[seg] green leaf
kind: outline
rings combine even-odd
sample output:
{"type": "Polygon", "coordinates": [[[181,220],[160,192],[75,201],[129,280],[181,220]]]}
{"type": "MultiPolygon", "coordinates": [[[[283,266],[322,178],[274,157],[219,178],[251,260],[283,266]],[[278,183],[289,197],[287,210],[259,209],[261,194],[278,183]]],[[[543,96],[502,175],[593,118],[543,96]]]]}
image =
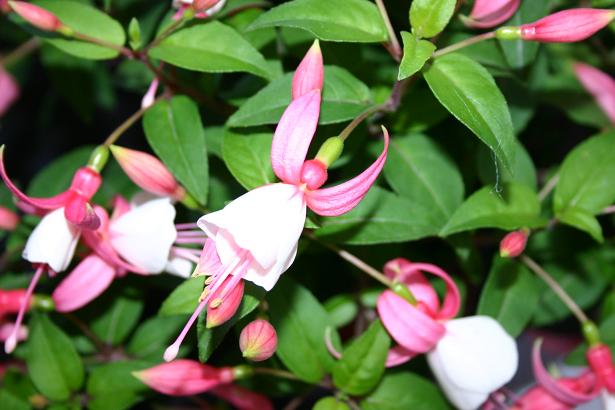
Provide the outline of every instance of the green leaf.
{"type": "Polygon", "coordinates": [[[324,303],[324,307],[327,311],[332,325],[338,328],[342,327],[352,322],[358,313],[359,307],[355,299],[354,295],[348,294],[339,294],[329,299],[324,303]]]}
{"type": "Polygon", "coordinates": [[[84,380],[84,370],[82,362],[68,336],[44,315],[36,314],[30,322],[30,333],[28,341],[28,348],[26,360],[29,373],[34,384],[41,393],[51,400],[67,400],[73,392],[80,388],[84,380]]]}
{"type": "MultiPolygon", "coordinates": [[[[319,124],[327,124],[336,123],[352,119],[368,108],[371,102],[370,92],[367,86],[342,67],[326,66],[324,70],[324,78],[323,101],[319,120],[319,124]]],[[[273,81],[249,99],[229,118],[227,125],[231,127],[244,127],[267,124],[277,124],[291,100],[291,88],[293,73],[288,73],[273,81]]]]}
{"type": "Polygon", "coordinates": [[[481,228],[497,228],[507,230],[512,230],[524,227],[537,227],[542,226],[547,222],[540,215],[540,202],[535,192],[524,185],[513,183],[505,184],[501,193],[493,191],[493,187],[485,187],[474,193],[460,206],[440,233],[441,236],[448,236],[454,233],[481,228]]]}
{"type": "Polygon", "coordinates": [[[539,288],[533,275],[525,266],[515,260],[502,258],[495,256],[492,267],[480,297],[477,314],[490,316],[497,320],[511,336],[518,337],[532,318],[538,305],[540,295],[539,288]]]}
{"type": "Polygon", "coordinates": [[[477,155],[478,171],[481,182],[485,185],[493,185],[501,183],[514,182],[523,184],[534,190],[537,190],[537,180],[536,169],[532,160],[528,153],[521,143],[516,143],[515,156],[516,160],[512,172],[503,167],[501,163],[488,148],[484,145],[480,147],[477,155]]]}
{"type": "Polygon", "coordinates": [[[587,233],[598,242],[602,243],[604,239],[601,226],[598,220],[590,213],[582,209],[570,207],[557,215],[557,219],[564,224],[577,228],[587,233]]]}
{"type": "Polygon", "coordinates": [[[87,393],[93,399],[88,402],[88,408],[95,410],[121,410],[129,408],[142,399],[143,393],[147,392],[149,388],[131,374],[132,372],[142,370],[152,366],[156,362],[136,361],[122,361],[104,364],[95,368],[91,373],[87,385],[87,393]]]}
{"type": "MultiPolygon", "coordinates": [[[[119,46],[123,46],[125,42],[125,34],[121,25],[106,14],[89,5],[72,1],[46,0],[32,2],[53,13],[67,26],[79,33],[119,46]]],[[[115,50],[88,42],[70,39],[63,36],[51,33],[37,31],[37,35],[43,37],[44,41],[71,55],[82,58],[96,60],[116,58],[119,53],[115,50]]]]}
{"type": "MultiPolygon", "coordinates": [[[[127,353],[137,358],[150,358],[157,361],[161,358],[166,348],[177,335],[186,321],[185,315],[177,315],[176,316],[158,317],[152,317],[138,327],[126,348],[127,353]]],[[[194,300],[198,302],[198,297],[194,300]]]]}
{"type": "Polygon", "coordinates": [[[167,298],[163,302],[158,314],[162,316],[169,316],[185,314],[191,314],[196,308],[198,304],[198,300],[204,288],[204,282],[205,278],[202,276],[200,277],[192,278],[188,279],[175,288],[167,298]]]}
{"type": "Polygon", "coordinates": [[[319,400],[314,406],[311,410],[350,410],[350,407],[348,405],[334,397],[326,397],[319,400]]]}
{"type": "Polygon", "coordinates": [[[126,339],[138,322],[142,312],[144,303],[143,294],[134,288],[125,288],[118,294],[110,294],[103,299],[97,300],[97,303],[88,306],[88,310],[97,314],[90,322],[90,326],[93,332],[104,342],[113,346],[117,345],[126,339]]]}
{"type": "Polygon", "coordinates": [[[435,36],[441,32],[446,26],[450,20],[455,10],[456,0],[413,0],[411,5],[410,14],[410,23],[414,34],[419,38],[424,37],[430,38],[435,36]]]}
{"type": "Polygon", "coordinates": [[[227,130],[224,136],[222,148],[222,153],[224,161],[228,169],[238,182],[248,190],[270,183],[275,182],[276,178],[272,168],[270,157],[272,139],[272,135],[267,133],[262,133],[247,135],[238,134],[227,130]]]}
{"type": "Polygon", "coordinates": [[[401,34],[403,42],[403,55],[398,74],[398,80],[402,80],[418,72],[431,57],[436,49],[435,45],[429,41],[416,38],[412,33],[402,31],[401,34]]]}
{"type": "Polygon", "coordinates": [[[512,121],[506,101],[491,75],[485,68],[471,59],[461,54],[448,54],[436,59],[430,67],[424,71],[424,76],[437,99],[459,120],[465,125],[489,147],[502,162],[505,168],[513,170],[515,161],[515,139],[512,121]]]}
{"type": "Polygon", "coordinates": [[[615,131],[607,133],[590,138],[579,145],[567,155],[561,167],[559,180],[554,193],[553,205],[556,216],[563,215],[568,208],[587,211],[585,212],[593,216],[615,201],[615,160],[615,131]]]}
{"type": "MultiPolygon", "coordinates": [[[[509,66],[514,69],[520,69],[531,63],[535,58],[540,44],[532,41],[514,40],[499,40],[502,49],[509,66]]],[[[520,4],[519,8],[515,14],[506,24],[510,26],[517,26],[528,23],[531,23],[543,17],[548,13],[550,2],[546,1],[525,1],[520,4]]]]}
{"type": "Polygon", "coordinates": [[[173,174],[179,181],[195,198],[198,202],[204,205],[207,200],[209,176],[205,135],[197,105],[187,97],[179,96],[168,101],[164,100],[157,103],[146,112],[143,121],[144,130],[148,141],[154,151],[170,169],[173,174]]]}
{"type": "Polygon", "coordinates": [[[420,135],[396,136],[391,142],[391,147],[384,170],[384,176],[395,192],[404,197],[433,211],[435,219],[439,221],[438,228],[444,226],[448,220],[463,201],[464,193],[464,187],[461,175],[456,165],[438,145],[426,136],[420,135]]]}
{"type": "MultiPolygon", "coordinates": [[[[277,332],[278,340],[277,355],[286,366],[298,377],[308,382],[314,383],[322,379],[324,375],[334,367],[335,362],[326,347],[324,341],[326,329],[331,326],[327,312],[314,296],[305,288],[287,277],[283,277],[267,297],[270,308],[271,321],[277,332]]],[[[339,344],[337,333],[333,331],[333,342],[339,344]]]]}
{"type": "Polygon", "coordinates": [[[344,350],[342,358],[338,361],[333,369],[333,381],[336,387],[349,394],[354,395],[362,395],[367,393],[373,389],[378,383],[384,373],[386,360],[390,343],[390,338],[379,320],[375,320],[370,326],[367,331],[354,341],[348,348],[344,350]]]}
{"type": "MultiPolygon", "coordinates": [[[[5,389],[0,389],[0,402],[2,405],[3,410],[27,410],[31,409],[31,408],[28,402],[21,399],[5,389]]],[[[323,407],[323,410],[330,409],[336,410],[336,407],[323,407]]]]}
{"type": "Polygon", "coordinates": [[[384,22],[378,11],[376,5],[366,0],[293,0],[273,8],[260,16],[249,26],[248,30],[277,26],[298,28],[308,31],[321,40],[345,42],[386,42],[388,37],[384,22]]]}
{"type": "MultiPolygon", "coordinates": [[[[54,160],[44,168],[33,178],[26,191],[28,195],[39,197],[48,197],[56,195],[68,189],[71,183],[74,174],[78,168],[86,165],[93,147],[82,147],[69,152],[54,160]]],[[[7,148],[5,155],[13,155],[7,148]]]]}
{"type": "Polygon", "coordinates": [[[149,55],[155,58],[186,69],[204,72],[248,72],[267,79],[271,77],[270,70],[263,56],[245,39],[234,29],[219,22],[213,21],[206,24],[201,24],[180,30],[165,39],[159,44],[150,50],[149,55]]]}
{"type": "Polygon", "coordinates": [[[438,410],[451,409],[438,387],[426,379],[413,373],[405,372],[387,374],[374,392],[360,403],[361,409],[366,410],[438,410]]]}

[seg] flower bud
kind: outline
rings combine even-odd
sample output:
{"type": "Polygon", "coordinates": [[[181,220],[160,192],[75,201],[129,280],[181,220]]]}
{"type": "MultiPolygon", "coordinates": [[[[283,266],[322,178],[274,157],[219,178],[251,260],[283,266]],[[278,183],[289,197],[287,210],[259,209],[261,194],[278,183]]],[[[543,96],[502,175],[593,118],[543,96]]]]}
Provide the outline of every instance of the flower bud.
{"type": "Polygon", "coordinates": [[[199,12],[207,10],[217,4],[219,0],[194,0],[192,3],[192,7],[195,11],[199,12]]]}
{"type": "Polygon", "coordinates": [[[470,27],[477,28],[490,28],[498,25],[504,22],[514,15],[514,14],[520,6],[521,0],[476,0],[469,16],[463,19],[464,24],[470,27]]]}
{"type": "Polygon", "coordinates": [[[159,83],[159,79],[156,77],[151,83],[146,93],[143,98],[141,103],[141,107],[142,109],[146,109],[152,106],[154,102],[156,97],[156,93],[158,89],[159,83]]]}
{"type": "Polygon", "coordinates": [[[214,388],[220,385],[232,382],[235,378],[233,368],[227,367],[221,368],[217,368],[192,360],[180,359],[168,363],[164,363],[141,371],[133,372],[133,375],[154,390],[164,394],[175,396],[189,396],[202,393],[214,388]]]}
{"type": "Polygon", "coordinates": [[[500,245],[500,256],[504,258],[514,258],[522,254],[525,249],[529,233],[529,230],[525,229],[514,231],[509,233],[501,240],[500,245]]]}
{"type": "Polygon", "coordinates": [[[19,216],[14,212],[4,207],[0,207],[0,230],[12,231],[16,228],[19,223],[19,216]]]}
{"type": "Polygon", "coordinates": [[[309,160],[304,162],[301,173],[301,182],[306,184],[307,190],[315,190],[321,187],[326,181],[328,176],[327,169],[325,164],[318,160],[309,160]]]}
{"type": "Polygon", "coordinates": [[[212,294],[210,303],[208,307],[206,319],[206,327],[211,328],[219,326],[232,318],[241,304],[244,292],[244,281],[240,280],[237,285],[230,289],[223,299],[221,297],[226,284],[233,278],[229,276],[217,290],[212,294]]]}
{"type": "Polygon", "coordinates": [[[147,153],[113,145],[110,147],[112,153],[128,177],[137,185],[144,190],[156,195],[169,196],[175,199],[180,200],[185,196],[185,191],[177,182],[173,176],[162,162],[154,156],[147,153]]]}
{"type": "Polygon", "coordinates": [[[298,67],[295,72],[292,83],[292,99],[294,100],[311,91],[317,89],[322,90],[323,86],[324,73],[323,68],[323,60],[320,47],[318,40],[315,40],[298,67]]]}
{"type": "Polygon", "coordinates": [[[277,346],[277,335],[275,330],[271,324],[265,320],[258,319],[245,326],[240,335],[239,344],[244,357],[253,361],[263,361],[269,358],[275,353],[277,346]]]}
{"type": "Polygon", "coordinates": [[[52,13],[36,5],[21,1],[9,1],[9,4],[12,10],[33,26],[44,31],[58,31],[63,26],[59,19],[52,13]]]}
{"type": "Polygon", "coordinates": [[[545,17],[535,22],[520,26],[521,31],[520,33],[521,39],[526,40],[542,42],[575,42],[584,40],[591,36],[609,24],[615,17],[615,10],[584,8],[571,9],[564,10],[545,17]]]}

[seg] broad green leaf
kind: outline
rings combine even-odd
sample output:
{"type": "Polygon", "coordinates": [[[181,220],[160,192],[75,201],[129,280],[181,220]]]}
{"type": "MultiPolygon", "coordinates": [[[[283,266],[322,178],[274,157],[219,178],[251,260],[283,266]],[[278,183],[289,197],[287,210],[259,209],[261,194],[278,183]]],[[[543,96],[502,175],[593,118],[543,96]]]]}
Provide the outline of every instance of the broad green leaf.
{"type": "Polygon", "coordinates": [[[234,29],[219,22],[213,21],[206,24],[199,24],[179,31],[166,38],[148,53],[153,57],[186,69],[204,72],[248,72],[269,79],[271,75],[270,70],[263,56],[245,39],[234,29]]]}
{"type": "Polygon", "coordinates": [[[403,57],[399,67],[398,80],[402,80],[418,72],[431,57],[436,49],[435,45],[429,41],[425,40],[419,39],[409,32],[401,32],[403,43],[403,57]]]}
{"type": "Polygon", "coordinates": [[[344,350],[342,358],[335,365],[333,369],[333,381],[336,387],[349,394],[354,395],[362,395],[367,393],[373,389],[378,383],[384,373],[385,367],[385,363],[390,345],[390,339],[386,331],[379,320],[372,323],[366,332],[354,341],[348,348],[344,350]]]}
{"type": "Polygon", "coordinates": [[[594,215],[598,213],[605,207],[612,204],[615,200],[615,160],[615,132],[612,131],[589,139],[579,145],[567,155],[561,167],[559,180],[554,193],[553,207],[557,217],[569,208],[574,208],[585,211],[589,214],[594,215]]]}
{"type": "Polygon", "coordinates": [[[354,295],[348,294],[339,294],[329,299],[323,304],[329,316],[332,325],[338,328],[345,326],[354,320],[359,311],[359,307],[355,299],[354,295]]]}
{"type": "Polygon", "coordinates": [[[458,54],[448,54],[436,59],[428,69],[424,71],[424,76],[437,99],[459,120],[493,150],[506,169],[513,170],[515,161],[515,137],[511,118],[506,101],[493,78],[484,67],[464,55],[458,54]]]}
{"type": "Polygon", "coordinates": [[[557,215],[557,219],[562,223],[579,229],[587,233],[598,242],[603,243],[604,239],[601,225],[595,216],[583,209],[572,207],[570,207],[557,215]]]}
{"type": "Polygon", "coordinates": [[[440,225],[436,210],[426,208],[374,185],[365,198],[351,211],[341,216],[323,219],[321,228],[316,231],[316,236],[329,241],[360,245],[381,243],[404,242],[437,235],[440,225]]]}
{"type": "MultiPolygon", "coordinates": [[[[28,402],[21,399],[5,389],[0,389],[0,402],[2,405],[3,410],[27,410],[31,409],[31,408],[28,402]]],[[[323,407],[323,410],[330,409],[334,410],[338,409],[342,410],[342,408],[330,407],[323,407]]]]}
{"type": "MultiPolygon", "coordinates": [[[[370,92],[367,86],[342,67],[327,66],[323,69],[325,73],[322,106],[319,120],[319,124],[327,124],[336,123],[352,119],[368,108],[371,102],[370,92]]],[[[288,73],[273,81],[245,102],[227,121],[227,125],[231,127],[244,127],[267,124],[276,124],[291,101],[291,88],[293,73],[288,73]]]]}
{"type": "Polygon", "coordinates": [[[231,173],[243,187],[249,190],[275,181],[275,175],[272,168],[270,157],[272,139],[272,135],[263,133],[244,135],[231,132],[227,130],[224,136],[222,148],[222,153],[225,164],[231,173]]]}
{"type": "Polygon", "coordinates": [[[427,209],[432,210],[435,219],[439,221],[438,227],[442,227],[448,220],[463,201],[464,193],[464,187],[461,175],[456,165],[438,145],[426,136],[420,135],[396,136],[392,141],[384,171],[385,178],[396,193],[427,209]]]}
{"type": "Polygon", "coordinates": [[[314,406],[311,410],[350,410],[350,407],[345,403],[341,401],[334,397],[326,397],[319,400],[314,406]]]}
{"type": "Polygon", "coordinates": [[[378,11],[376,5],[366,0],[293,0],[273,8],[260,16],[249,26],[248,30],[277,26],[299,28],[307,31],[322,40],[345,42],[386,42],[388,37],[384,22],[378,11]]]}
{"type": "Polygon", "coordinates": [[[511,336],[516,337],[521,333],[532,318],[538,305],[540,295],[538,285],[532,273],[522,264],[514,260],[501,258],[496,256],[484,287],[481,293],[477,314],[490,316],[497,320],[511,336]]]}
{"type": "Polygon", "coordinates": [[[95,410],[119,410],[128,409],[143,398],[142,396],[150,389],[131,374],[132,372],[142,370],[152,366],[157,362],[137,361],[130,360],[107,363],[97,367],[92,371],[87,383],[87,392],[91,399],[88,403],[88,408],[95,410]]]}
{"type": "Polygon", "coordinates": [[[205,278],[201,276],[201,277],[192,278],[188,279],[175,288],[167,298],[163,302],[158,314],[162,316],[169,316],[185,314],[191,314],[197,307],[199,297],[203,291],[205,278]]]}
{"type": "Polygon", "coordinates": [[[386,375],[375,391],[360,403],[361,409],[366,410],[440,410],[451,409],[438,387],[426,379],[413,373],[405,372],[400,372],[386,375]]]}
{"type": "MultiPolygon", "coordinates": [[[[514,69],[520,69],[531,63],[535,58],[540,44],[532,41],[514,40],[500,40],[500,44],[506,59],[510,67],[514,69]]],[[[528,23],[531,23],[543,17],[547,14],[550,5],[550,1],[522,1],[515,15],[505,24],[512,26],[517,26],[528,23]]]]}
{"type": "Polygon", "coordinates": [[[485,185],[493,185],[501,183],[514,182],[523,184],[534,190],[537,190],[537,178],[535,165],[528,153],[521,143],[517,143],[515,156],[516,160],[512,172],[503,167],[501,163],[489,149],[485,146],[481,146],[477,154],[478,171],[481,182],[485,185]]]}
{"type": "MultiPolygon", "coordinates": [[[[298,284],[288,277],[283,277],[267,297],[270,308],[271,321],[277,332],[278,338],[278,345],[276,353],[283,363],[297,376],[303,380],[313,383],[318,381],[333,368],[335,363],[324,343],[325,331],[331,324],[327,312],[309,290],[298,284]]],[[[333,342],[339,344],[337,333],[333,331],[333,342]]]]}
{"type": "MultiPolygon", "coordinates": [[[[67,26],[75,31],[88,36],[99,39],[118,46],[124,45],[125,39],[124,31],[121,25],[106,14],[89,5],[72,1],[46,0],[40,0],[33,2],[43,8],[52,12],[67,26]]],[[[67,53],[81,58],[97,60],[114,58],[118,56],[118,51],[88,42],[70,39],[63,36],[50,33],[37,31],[37,35],[43,37],[44,41],[67,53]]]]}
{"type": "Polygon", "coordinates": [[[80,388],[84,380],[84,371],[83,364],[68,336],[44,315],[35,315],[30,323],[30,334],[28,340],[28,348],[26,360],[29,374],[34,384],[43,395],[52,400],[67,400],[73,392],[80,388]]]}
{"type": "Polygon", "coordinates": [[[418,37],[433,37],[440,33],[446,26],[450,20],[455,10],[456,0],[413,0],[410,9],[410,23],[414,34],[418,37]]]}
{"type": "Polygon", "coordinates": [[[146,112],[143,121],[144,130],[148,141],[154,151],[170,169],[173,174],[179,181],[195,198],[198,202],[204,205],[207,201],[209,173],[205,137],[201,120],[197,105],[187,97],[179,96],[168,101],[164,100],[157,103],[146,112]]]}
{"type": "Polygon", "coordinates": [[[142,292],[138,291],[134,288],[123,288],[122,291],[114,295],[110,294],[103,299],[98,299],[97,302],[88,306],[88,310],[96,315],[89,323],[92,330],[104,343],[111,345],[117,345],[126,339],[138,322],[143,310],[144,301],[142,292]]]}
{"type": "Polygon", "coordinates": [[[126,348],[127,353],[137,358],[150,358],[157,361],[161,358],[166,348],[177,335],[186,321],[185,315],[175,315],[177,316],[157,317],[152,317],[138,327],[126,348]]]}

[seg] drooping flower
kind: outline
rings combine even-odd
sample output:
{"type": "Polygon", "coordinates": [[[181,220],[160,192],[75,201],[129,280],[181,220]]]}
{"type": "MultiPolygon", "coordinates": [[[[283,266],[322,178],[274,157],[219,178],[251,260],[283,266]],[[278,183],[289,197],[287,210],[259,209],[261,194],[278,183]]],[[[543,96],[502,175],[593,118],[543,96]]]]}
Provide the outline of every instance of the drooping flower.
{"type": "Polygon", "coordinates": [[[459,290],[448,274],[436,266],[423,263],[413,263],[401,258],[389,262],[385,267],[385,273],[394,280],[407,286],[417,301],[416,307],[390,289],[385,291],[378,297],[377,310],[385,327],[392,337],[400,345],[393,349],[387,360],[387,365],[392,366],[404,363],[418,354],[426,353],[428,362],[435,376],[449,400],[459,409],[475,409],[488,398],[489,394],[501,387],[511,379],[516,372],[518,355],[514,339],[507,334],[498,322],[488,316],[476,316],[454,319],[459,309],[459,290]],[[434,274],[445,281],[447,291],[441,306],[437,294],[422,272],[434,274]]]}
{"type": "Polygon", "coordinates": [[[528,237],[529,230],[525,229],[514,231],[509,233],[501,240],[500,245],[500,256],[504,258],[514,258],[520,255],[525,249],[528,237]]]}
{"type": "Polygon", "coordinates": [[[469,16],[463,19],[463,21],[467,26],[481,29],[494,27],[506,21],[513,16],[519,7],[522,0],[475,0],[473,7],[469,16]]]}
{"type": "Polygon", "coordinates": [[[325,144],[328,148],[317,155],[315,159],[306,161],[307,152],[317,127],[320,111],[321,89],[312,87],[322,87],[323,69],[320,49],[317,44],[310,49],[293,78],[293,100],[283,114],[274,134],[271,151],[272,168],[282,182],[259,187],[237,198],[221,210],[206,215],[199,219],[198,225],[215,244],[215,252],[209,252],[219,265],[212,273],[199,305],[175,343],[166,350],[165,359],[170,361],[174,358],[187,331],[199,314],[209,303],[214,293],[224,284],[222,299],[244,279],[268,290],[272,289],[282,273],[290,267],[297,253],[298,241],[305,223],[307,207],[322,216],[336,216],[350,211],[361,201],[382,170],[387,154],[389,138],[388,133],[384,127],[384,150],[376,161],[360,175],[342,184],[327,188],[321,188],[327,180],[327,168],[340,154],[344,141],[335,137],[325,144]],[[225,281],[231,275],[232,281],[225,281]]]}
{"type": "Polygon", "coordinates": [[[19,97],[20,91],[19,87],[13,76],[9,73],[0,65],[0,117],[2,117],[19,97]]]}
{"type": "Polygon", "coordinates": [[[0,206],[0,230],[4,230],[11,231],[15,229],[19,223],[19,216],[14,212],[7,208],[0,206]]]}
{"type": "Polygon", "coordinates": [[[57,31],[63,27],[63,25],[59,19],[51,12],[33,4],[22,1],[9,1],[8,3],[13,11],[29,23],[41,30],[46,31],[57,31]]]}
{"type": "Polygon", "coordinates": [[[589,65],[581,63],[575,63],[573,67],[577,77],[580,82],[584,87],[594,98],[597,103],[607,116],[613,125],[615,122],[615,79],[603,72],[589,65]]]}
{"type": "Polygon", "coordinates": [[[253,361],[264,361],[271,357],[275,352],[277,348],[277,334],[274,328],[268,321],[262,319],[258,319],[251,322],[243,328],[240,334],[239,342],[240,348],[244,357],[253,361]]]}

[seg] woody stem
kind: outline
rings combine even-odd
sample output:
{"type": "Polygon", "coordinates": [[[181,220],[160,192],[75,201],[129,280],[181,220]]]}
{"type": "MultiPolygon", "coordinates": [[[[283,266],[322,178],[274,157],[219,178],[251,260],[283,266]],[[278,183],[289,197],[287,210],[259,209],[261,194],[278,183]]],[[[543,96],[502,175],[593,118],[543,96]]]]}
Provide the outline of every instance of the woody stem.
{"type": "Polygon", "coordinates": [[[383,0],[376,0],[376,4],[386,26],[388,33],[390,45],[390,50],[391,54],[395,60],[399,62],[401,59],[402,54],[402,50],[392,25],[384,4],[383,0]]]}

